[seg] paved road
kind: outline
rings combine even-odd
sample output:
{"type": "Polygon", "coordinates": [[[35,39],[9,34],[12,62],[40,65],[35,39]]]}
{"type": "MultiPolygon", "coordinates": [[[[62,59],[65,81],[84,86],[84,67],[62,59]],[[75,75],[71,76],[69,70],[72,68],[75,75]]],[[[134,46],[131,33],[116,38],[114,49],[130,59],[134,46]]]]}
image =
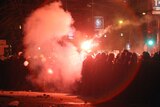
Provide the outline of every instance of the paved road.
{"type": "Polygon", "coordinates": [[[63,93],[49,93],[35,92],[19,91],[0,91],[0,107],[16,107],[16,105],[18,105],[17,107],[92,107],[92,105],[90,103],[83,100],[80,97],[63,93]]]}
{"type": "Polygon", "coordinates": [[[117,100],[113,99],[110,101],[99,104],[94,105],[89,102],[85,101],[84,98],[77,96],[64,93],[51,93],[37,92],[19,91],[0,91],[0,107],[160,107],[158,106],[152,106],[147,104],[149,103],[145,102],[146,103],[139,101],[141,102],[134,102],[130,103],[126,101],[121,100],[117,100]]]}

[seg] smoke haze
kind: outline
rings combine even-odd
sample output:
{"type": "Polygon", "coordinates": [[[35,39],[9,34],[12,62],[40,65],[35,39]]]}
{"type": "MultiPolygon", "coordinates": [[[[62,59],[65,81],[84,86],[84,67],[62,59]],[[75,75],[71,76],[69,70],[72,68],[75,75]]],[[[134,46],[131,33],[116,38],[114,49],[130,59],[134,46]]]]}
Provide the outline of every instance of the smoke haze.
{"type": "Polygon", "coordinates": [[[51,90],[46,88],[53,87],[53,86],[49,86],[47,87],[47,84],[54,84],[54,86],[58,90],[62,91],[67,90],[73,85],[75,81],[80,79],[81,75],[80,76],[81,72],[82,62],[80,55],[77,51],[76,47],[70,43],[65,40],[64,39],[65,34],[66,35],[73,30],[72,26],[73,22],[73,20],[70,13],[65,11],[61,8],[61,2],[55,2],[50,4],[43,7],[39,8],[36,10],[28,17],[24,26],[25,37],[24,38],[25,52],[25,56],[28,61],[29,59],[29,66],[31,70],[31,74],[29,78],[33,83],[42,87],[45,87],[45,91],[46,90],[51,90]]]}

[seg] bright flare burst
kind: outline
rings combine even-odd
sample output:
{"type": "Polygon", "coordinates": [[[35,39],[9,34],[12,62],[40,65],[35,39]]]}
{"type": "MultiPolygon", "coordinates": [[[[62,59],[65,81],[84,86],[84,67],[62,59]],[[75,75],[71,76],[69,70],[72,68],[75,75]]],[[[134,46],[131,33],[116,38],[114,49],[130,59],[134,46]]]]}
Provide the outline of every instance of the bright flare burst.
{"type": "Polygon", "coordinates": [[[81,49],[85,51],[90,52],[92,48],[92,40],[86,40],[88,41],[84,41],[81,45],[81,49]]]}

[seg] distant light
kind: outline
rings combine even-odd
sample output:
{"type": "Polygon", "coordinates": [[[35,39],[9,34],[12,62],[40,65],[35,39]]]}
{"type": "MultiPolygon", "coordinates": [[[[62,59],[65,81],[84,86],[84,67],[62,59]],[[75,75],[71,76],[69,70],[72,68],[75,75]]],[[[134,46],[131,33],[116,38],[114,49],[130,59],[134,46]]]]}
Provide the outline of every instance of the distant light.
{"type": "Polygon", "coordinates": [[[123,37],[125,35],[122,33],[120,33],[120,36],[123,37]]]}
{"type": "Polygon", "coordinates": [[[126,46],[126,49],[129,50],[131,49],[129,42],[126,46]]]}
{"type": "Polygon", "coordinates": [[[148,43],[149,46],[153,46],[154,42],[153,40],[149,40],[148,43]]]}
{"type": "Polygon", "coordinates": [[[108,35],[104,35],[105,39],[107,36],[108,35]]]}
{"type": "Polygon", "coordinates": [[[100,26],[102,23],[103,22],[99,19],[97,19],[95,23],[96,23],[96,26],[100,26]]]}
{"type": "Polygon", "coordinates": [[[22,29],[22,27],[23,26],[19,25],[19,29],[22,29]]]}
{"type": "Polygon", "coordinates": [[[53,74],[53,70],[49,68],[48,71],[49,74],[53,74]]]}
{"type": "Polygon", "coordinates": [[[118,24],[119,22],[119,24],[123,24],[123,20],[119,20],[118,24]]]}
{"type": "Polygon", "coordinates": [[[95,30],[102,29],[104,28],[104,18],[101,16],[94,16],[94,24],[95,30]]]}
{"type": "Polygon", "coordinates": [[[29,65],[29,62],[28,61],[24,61],[24,65],[25,67],[29,65]]]}
{"type": "Polygon", "coordinates": [[[146,15],[145,11],[144,13],[143,11],[142,15],[146,15]]]}
{"type": "Polygon", "coordinates": [[[19,53],[18,51],[18,56],[20,56],[24,53],[20,51],[19,53]]]}

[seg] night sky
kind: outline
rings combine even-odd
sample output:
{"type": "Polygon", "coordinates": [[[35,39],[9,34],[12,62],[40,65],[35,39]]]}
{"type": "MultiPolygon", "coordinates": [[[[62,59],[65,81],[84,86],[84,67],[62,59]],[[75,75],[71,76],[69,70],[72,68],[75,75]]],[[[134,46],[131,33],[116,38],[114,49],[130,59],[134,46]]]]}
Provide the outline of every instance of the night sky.
{"type": "MultiPolygon", "coordinates": [[[[103,16],[105,21],[104,24],[106,26],[116,23],[117,19],[122,17],[125,19],[135,20],[136,15],[140,13],[144,10],[147,11],[148,7],[150,6],[148,2],[143,2],[143,0],[138,0],[140,1],[134,0],[92,0],[62,0],[63,8],[71,13],[72,16],[74,20],[74,27],[78,30],[82,32],[86,32],[90,35],[93,34],[94,29],[93,26],[93,17],[96,16],[103,16]]],[[[24,24],[27,17],[37,8],[56,0],[7,0],[3,1],[1,0],[0,3],[0,39],[6,39],[8,43],[14,46],[18,46],[16,45],[22,46],[17,48],[19,48],[20,49],[24,47],[21,47],[23,46],[18,44],[22,44],[23,35],[23,24],[24,24]],[[22,29],[18,29],[21,25],[22,29]]]]}

